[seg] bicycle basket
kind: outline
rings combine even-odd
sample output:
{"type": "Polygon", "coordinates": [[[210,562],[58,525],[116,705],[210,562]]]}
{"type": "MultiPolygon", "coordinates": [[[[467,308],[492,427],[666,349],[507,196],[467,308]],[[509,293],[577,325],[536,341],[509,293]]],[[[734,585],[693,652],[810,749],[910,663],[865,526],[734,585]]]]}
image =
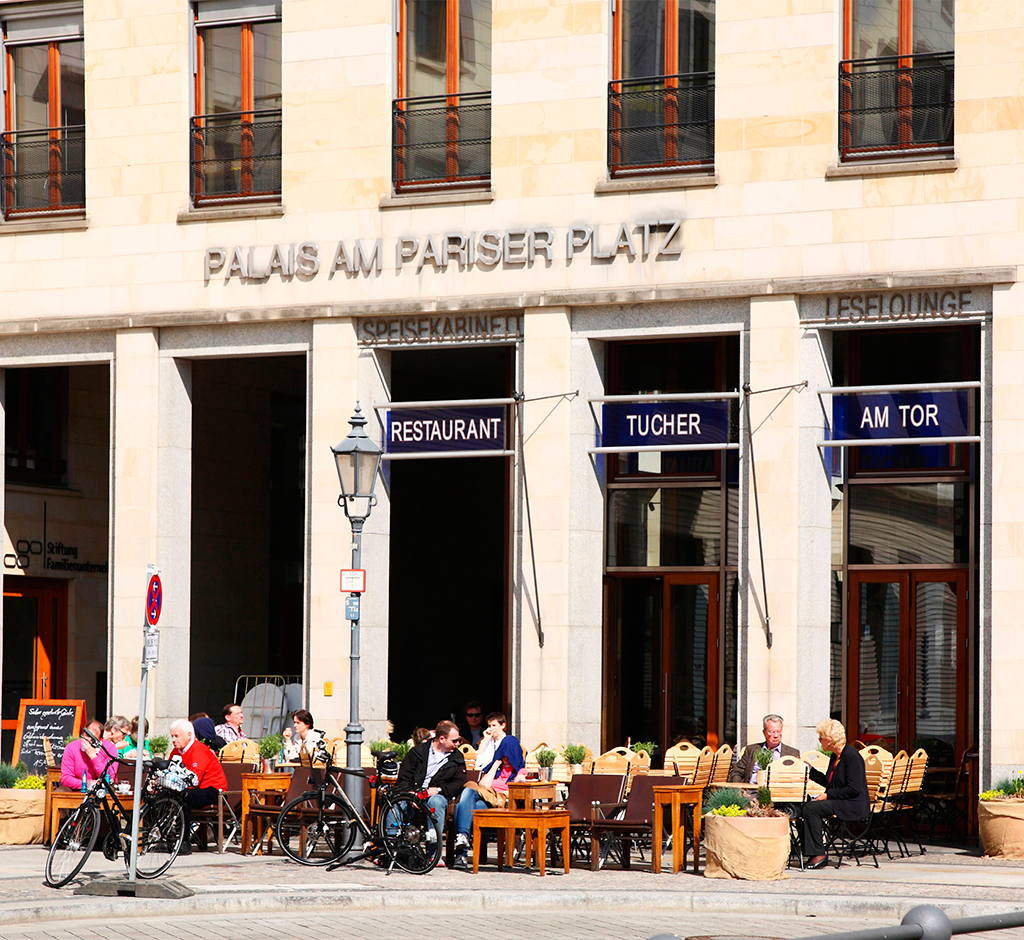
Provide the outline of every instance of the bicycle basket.
{"type": "Polygon", "coordinates": [[[198,777],[194,772],[184,767],[179,758],[175,756],[165,770],[152,773],[151,782],[157,787],[180,792],[196,786],[198,782],[198,777]]]}

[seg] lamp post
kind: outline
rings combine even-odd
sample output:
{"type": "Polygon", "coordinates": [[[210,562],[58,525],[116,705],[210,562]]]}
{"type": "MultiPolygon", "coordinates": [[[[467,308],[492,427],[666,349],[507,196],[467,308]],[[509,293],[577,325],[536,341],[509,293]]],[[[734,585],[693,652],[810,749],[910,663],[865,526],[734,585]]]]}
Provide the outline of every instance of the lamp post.
{"type": "MultiPolygon", "coordinates": [[[[374,488],[383,451],[364,431],[367,420],[357,402],[354,415],[348,420],[352,429],[343,441],[332,448],[342,492],[338,501],[350,522],[352,534],[352,569],[361,569],[361,541],[363,526],[376,502],[374,488]]],[[[361,748],[364,730],[359,719],[359,691],[360,645],[359,594],[355,594],[356,615],[351,621],[350,686],[350,720],[346,728],[346,768],[357,771],[361,769],[361,748]]],[[[362,777],[355,775],[345,774],[345,791],[357,808],[362,807],[362,777]]]]}

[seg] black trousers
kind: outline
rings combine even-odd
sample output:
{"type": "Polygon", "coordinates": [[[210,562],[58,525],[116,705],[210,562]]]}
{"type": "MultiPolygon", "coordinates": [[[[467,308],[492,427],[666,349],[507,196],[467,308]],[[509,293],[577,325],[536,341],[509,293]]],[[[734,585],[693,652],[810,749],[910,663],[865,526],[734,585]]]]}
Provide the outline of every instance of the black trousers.
{"type": "Polygon", "coordinates": [[[217,804],[219,790],[213,787],[194,788],[184,791],[186,835],[191,834],[191,808],[202,808],[217,804]]]}
{"type": "Polygon", "coordinates": [[[802,842],[803,854],[808,857],[826,854],[823,839],[823,820],[836,814],[829,800],[813,800],[805,803],[800,807],[802,822],[802,842]]]}

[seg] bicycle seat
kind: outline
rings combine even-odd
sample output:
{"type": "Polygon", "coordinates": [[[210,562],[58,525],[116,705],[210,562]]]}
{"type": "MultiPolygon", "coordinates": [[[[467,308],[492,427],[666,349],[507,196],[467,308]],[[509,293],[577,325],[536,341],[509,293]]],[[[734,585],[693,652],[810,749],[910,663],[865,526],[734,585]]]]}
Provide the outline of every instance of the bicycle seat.
{"type": "Polygon", "coordinates": [[[170,766],[170,761],[163,759],[154,759],[152,760],[144,761],[143,765],[146,770],[153,771],[164,771],[170,766]]]}

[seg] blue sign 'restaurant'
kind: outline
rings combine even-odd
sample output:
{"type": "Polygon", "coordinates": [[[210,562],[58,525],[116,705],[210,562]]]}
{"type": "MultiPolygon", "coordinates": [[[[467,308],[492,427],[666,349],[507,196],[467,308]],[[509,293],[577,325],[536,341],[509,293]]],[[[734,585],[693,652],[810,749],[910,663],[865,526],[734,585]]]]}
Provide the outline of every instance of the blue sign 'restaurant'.
{"type": "Polygon", "coordinates": [[[652,402],[605,403],[603,407],[602,446],[663,446],[685,444],[713,444],[728,443],[729,417],[728,401],[664,401],[652,402]]]}
{"type": "Polygon", "coordinates": [[[465,406],[461,407],[389,411],[387,415],[386,438],[386,452],[391,453],[412,453],[464,451],[506,450],[506,410],[504,406],[465,406]]]}
{"type": "Polygon", "coordinates": [[[969,399],[972,391],[960,389],[943,391],[838,395],[833,398],[833,439],[838,440],[904,439],[908,440],[972,435],[969,399]]]}

